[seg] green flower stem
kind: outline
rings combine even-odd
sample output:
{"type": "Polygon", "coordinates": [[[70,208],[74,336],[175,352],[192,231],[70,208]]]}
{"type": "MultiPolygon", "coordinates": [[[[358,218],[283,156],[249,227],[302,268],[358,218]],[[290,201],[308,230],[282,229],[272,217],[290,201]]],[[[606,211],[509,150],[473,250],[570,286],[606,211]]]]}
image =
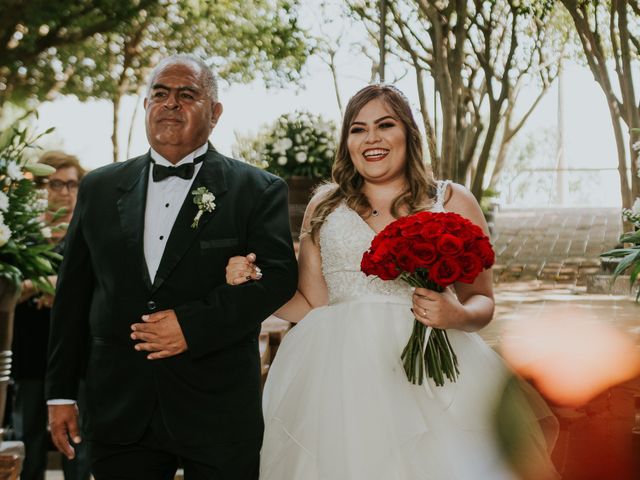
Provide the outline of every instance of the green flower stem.
{"type": "MultiPolygon", "coordinates": [[[[455,382],[459,373],[457,357],[454,352],[446,331],[442,329],[433,328],[425,346],[425,339],[427,327],[419,321],[415,320],[410,338],[402,353],[401,357],[408,380],[413,384],[422,385],[425,375],[432,379],[437,386],[443,386],[445,382],[445,376],[450,382],[455,382]]],[[[425,271],[418,271],[413,274],[404,273],[399,277],[413,287],[427,288],[441,293],[443,288],[429,280],[425,271]]]]}

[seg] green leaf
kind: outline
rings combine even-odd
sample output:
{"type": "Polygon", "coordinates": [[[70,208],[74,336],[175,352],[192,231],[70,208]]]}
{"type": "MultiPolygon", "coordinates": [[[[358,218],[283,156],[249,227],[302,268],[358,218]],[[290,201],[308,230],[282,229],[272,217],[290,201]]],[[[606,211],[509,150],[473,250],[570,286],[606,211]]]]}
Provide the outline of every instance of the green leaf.
{"type": "Polygon", "coordinates": [[[630,290],[632,289],[635,282],[636,282],[637,278],[640,273],[640,261],[633,266],[633,267],[630,273],[630,290]]]}
{"type": "Polygon", "coordinates": [[[615,279],[635,262],[640,258],[640,250],[637,250],[624,257],[613,272],[612,281],[615,281],[615,279]]]}
{"type": "Polygon", "coordinates": [[[634,232],[628,232],[620,236],[620,242],[625,243],[632,243],[636,244],[640,243],[640,231],[636,231],[634,232]]]}
{"type": "Polygon", "coordinates": [[[30,172],[34,175],[38,177],[43,177],[48,176],[55,173],[56,169],[48,165],[41,163],[31,163],[24,166],[25,169],[30,172]]]}
{"type": "Polygon", "coordinates": [[[601,257],[612,257],[616,258],[625,256],[632,252],[637,250],[640,249],[640,247],[633,247],[629,248],[625,248],[615,249],[605,252],[599,255],[601,257]]]}

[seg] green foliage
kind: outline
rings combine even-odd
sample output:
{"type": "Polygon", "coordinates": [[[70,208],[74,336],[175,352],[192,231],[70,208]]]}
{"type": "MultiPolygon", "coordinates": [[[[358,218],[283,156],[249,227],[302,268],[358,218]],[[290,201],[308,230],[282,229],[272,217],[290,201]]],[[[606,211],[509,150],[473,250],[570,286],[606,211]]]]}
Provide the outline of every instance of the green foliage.
{"type": "Polygon", "coordinates": [[[60,260],[60,256],[52,251],[53,245],[47,242],[47,238],[51,236],[50,229],[42,222],[42,215],[47,207],[46,190],[38,190],[33,179],[35,174],[44,176],[51,174],[53,169],[43,165],[34,166],[27,163],[24,153],[43,135],[49,133],[51,129],[34,138],[29,138],[27,130],[14,127],[0,135],[0,277],[7,278],[18,286],[25,279],[31,279],[35,286],[45,292],[53,293],[53,288],[45,277],[55,273],[55,264],[60,260]]]}
{"type": "MultiPolygon", "coordinates": [[[[0,74],[0,104],[2,100],[2,83],[6,83],[5,93],[10,95],[13,102],[20,103],[32,98],[39,100],[49,98],[58,93],[77,95],[82,101],[91,98],[112,98],[139,91],[149,71],[161,58],[176,53],[192,53],[205,59],[214,67],[220,77],[231,82],[247,82],[261,75],[269,85],[276,85],[299,79],[301,70],[312,49],[305,32],[298,26],[296,2],[287,0],[254,0],[242,2],[223,0],[212,2],[205,0],[139,0],[135,9],[122,12],[115,10],[117,21],[111,21],[112,28],[98,31],[83,39],[54,46],[38,53],[31,61],[19,60],[11,67],[23,73],[8,75],[3,82],[0,74]]],[[[96,4],[96,12],[108,1],[84,0],[80,4],[96,4]]]]}
{"type": "Polygon", "coordinates": [[[556,5],[556,0],[510,0],[513,9],[523,14],[533,14],[543,19],[551,13],[556,5]]]}
{"type": "Polygon", "coordinates": [[[240,139],[234,149],[234,154],[248,162],[254,164],[286,179],[295,176],[302,176],[311,178],[324,179],[330,178],[332,164],[336,149],[336,142],[337,128],[333,122],[327,121],[318,116],[305,112],[297,112],[282,115],[271,125],[265,127],[254,139],[240,139]]]}
{"type": "Polygon", "coordinates": [[[59,50],[71,51],[86,48],[84,40],[98,33],[111,31],[126,23],[140,11],[158,4],[166,0],[138,0],[127,2],[116,0],[76,0],[72,2],[65,0],[3,0],[0,24],[0,105],[10,98],[15,104],[21,104],[31,98],[43,99],[60,86],[73,71],[74,64],[62,61],[56,57],[59,50]]]}
{"type": "MultiPolygon", "coordinates": [[[[629,232],[623,233],[620,238],[620,242],[624,244],[632,244],[628,247],[618,248],[602,253],[600,257],[605,257],[622,258],[613,272],[612,283],[620,275],[629,270],[630,278],[630,289],[632,289],[640,274],[640,197],[631,209],[623,209],[623,218],[634,226],[634,230],[629,232]]],[[[636,303],[640,298],[640,288],[636,296],[636,303]]]]}

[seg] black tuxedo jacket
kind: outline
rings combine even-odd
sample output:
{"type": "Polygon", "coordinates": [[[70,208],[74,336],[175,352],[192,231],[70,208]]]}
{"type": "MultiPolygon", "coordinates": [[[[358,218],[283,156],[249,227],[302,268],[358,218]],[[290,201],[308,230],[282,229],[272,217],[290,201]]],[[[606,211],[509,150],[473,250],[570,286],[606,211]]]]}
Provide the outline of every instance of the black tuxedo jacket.
{"type": "Polygon", "coordinates": [[[48,398],[76,398],[78,380],[86,364],[87,401],[85,409],[86,435],[94,441],[125,445],[141,438],[155,408],[159,408],[168,431],[183,445],[219,444],[262,436],[258,339],[261,321],[293,296],[297,283],[297,268],[289,228],[286,184],[278,177],[219,154],[211,147],[193,184],[192,190],[204,185],[215,197],[215,211],[203,215],[197,228],[190,227],[198,209],[188,193],[171,233],[154,282],[150,280],[143,253],[145,203],[150,162],[150,154],[97,169],[84,177],[69,230],[52,313],[46,393],[48,398]],[[142,314],[174,308],[188,345],[186,353],[162,360],[146,360],[147,352],[135,352],[130,326],[141,321],[142,314]],[[225,267],[230,256],[255,252],[264,278],[237,287],[225,284],[225,267]]]}

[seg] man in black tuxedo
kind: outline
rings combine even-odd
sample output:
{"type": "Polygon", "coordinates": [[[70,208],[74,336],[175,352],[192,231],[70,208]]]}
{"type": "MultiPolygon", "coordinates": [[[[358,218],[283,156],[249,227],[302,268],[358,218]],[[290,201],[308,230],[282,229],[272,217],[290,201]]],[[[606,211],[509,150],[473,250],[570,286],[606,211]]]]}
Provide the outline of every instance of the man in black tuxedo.
{"type": "Polygon", "coordinates": [[[206,142],[223,110],[218,100],[215,77],[201,61],[183,55],[162,61],[153,73],[145,101],[147,136],[152,150],[143,156],[97,169],[84,178],[69,231],[53,309],[46,391],[52,435],[57,447],[70,458],[74,455],[72,444],[80,441],[75,403],[78,381],[86,364],[86,434],[90,443],[93,473],[96,479],[172,479],[179,462],[187,479],[257,480],[262,431],[258,337],[261,321],[287,301],[296,292],[297,270],[288,222],[286,185],[280,178],[219,154],[206,142]],[[261,260],[262,281],[231,287],[225,283],[225,267],[229,257],[254,251],[261,260]]]}

